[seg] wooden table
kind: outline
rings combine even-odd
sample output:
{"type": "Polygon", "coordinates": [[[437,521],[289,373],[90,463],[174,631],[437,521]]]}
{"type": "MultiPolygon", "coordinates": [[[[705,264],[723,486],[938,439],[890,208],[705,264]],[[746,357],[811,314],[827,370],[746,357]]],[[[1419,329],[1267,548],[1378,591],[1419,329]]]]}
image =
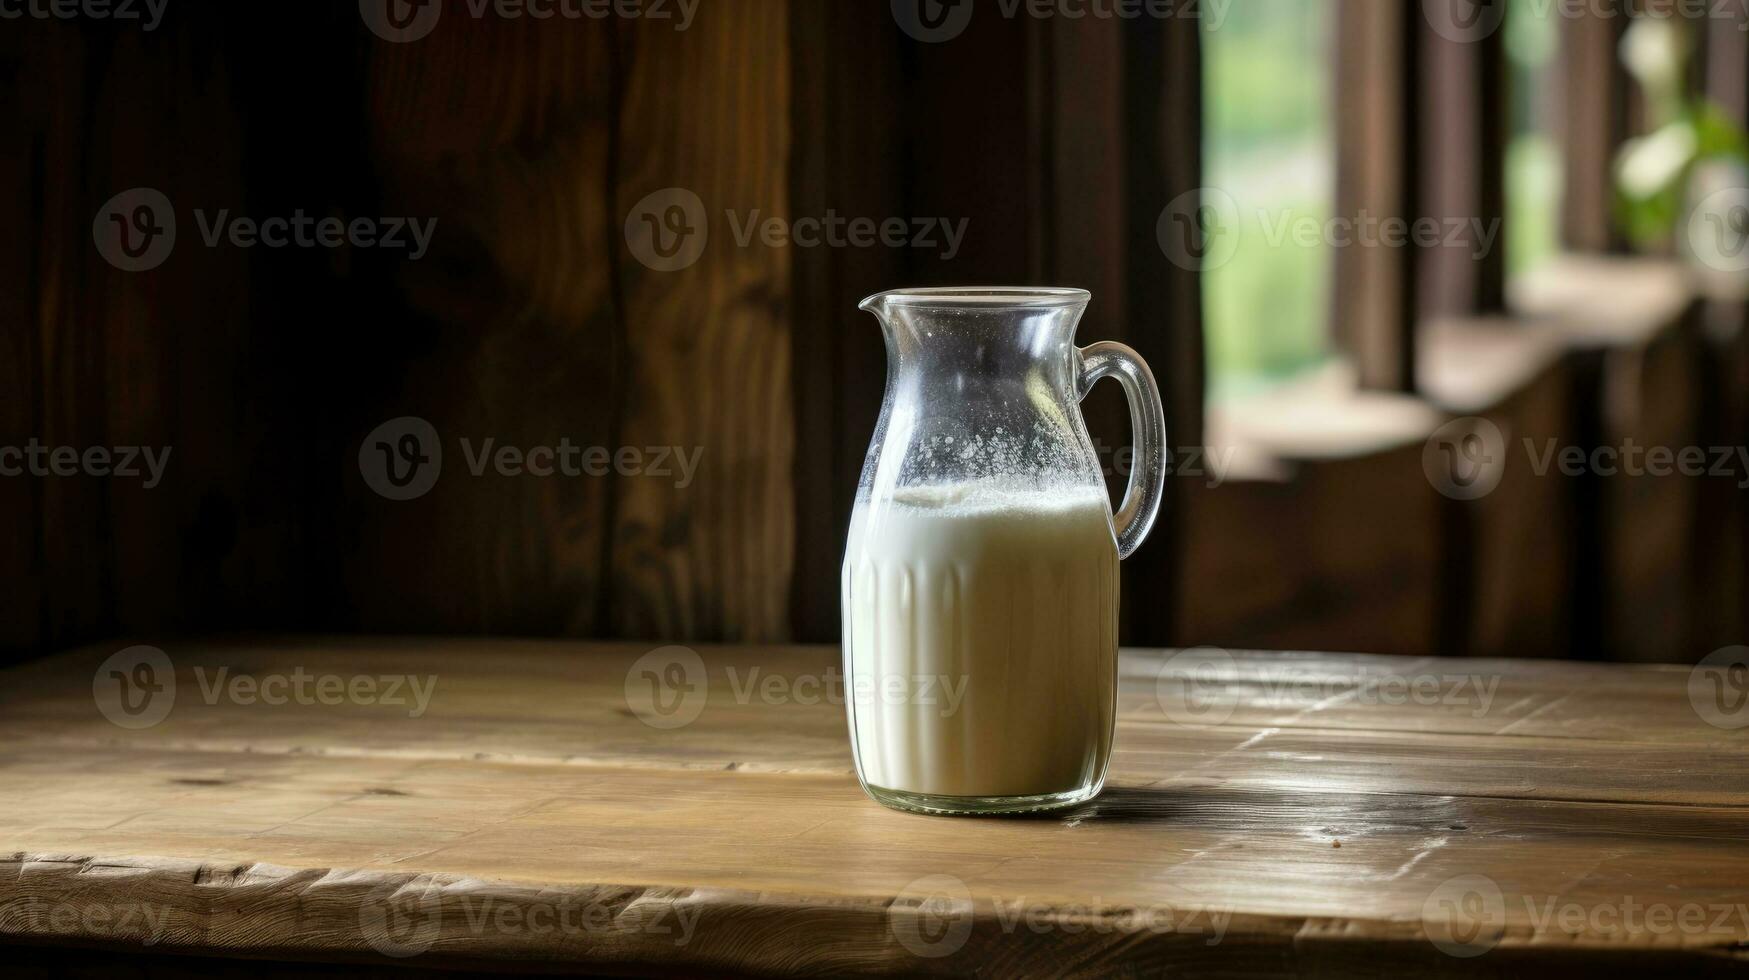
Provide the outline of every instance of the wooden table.
{"type": "Polygon", "coordinates": [[[0,945],[13,961],[47,969],[78,947],[115,965],[190,964],[192,954],[250,958],[256,975],[315,961],[439,968],[512,965],[583,972],[1187,975],[1499,974],[1551,967],[1612,973],[1669,968],[1699,975],[1749,966],[1749,756],[1743,717],[1697,712],[1688,668],[1203,651],[1125,653],[1119,730],[1109,786],[1099,800],[1051,817],[969,819],[900,814],[865,799],[851,774],[835,650],[498,641],[276,639],[164,644],[169,665],[94,646],[0,673],[0,945]]]}

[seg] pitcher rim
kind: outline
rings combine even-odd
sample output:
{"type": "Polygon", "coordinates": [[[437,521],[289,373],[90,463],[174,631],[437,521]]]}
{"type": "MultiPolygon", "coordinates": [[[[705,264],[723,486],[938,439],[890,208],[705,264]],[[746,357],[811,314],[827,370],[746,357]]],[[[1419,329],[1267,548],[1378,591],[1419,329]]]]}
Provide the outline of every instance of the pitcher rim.
{"type": "Polygon", "coordinates": [[[1058,308],[1087,304],[1092,296],[1086,289],[1062,287],[961,286],[957,287],[916,287],[887,290],[870,295],[857,304],[860,310],[871,310],[880,305],[897,305],[942,308],[1008,309],[1029,308],[1058,308]]]}

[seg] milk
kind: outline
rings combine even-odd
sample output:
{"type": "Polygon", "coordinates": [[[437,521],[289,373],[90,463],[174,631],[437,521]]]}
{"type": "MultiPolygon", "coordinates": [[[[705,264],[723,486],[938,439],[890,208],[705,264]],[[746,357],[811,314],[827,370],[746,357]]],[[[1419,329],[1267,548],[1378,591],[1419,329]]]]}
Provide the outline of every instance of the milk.
{"type": "Polygon", "coordinates": [[[1118,557],[1106,500],[1098,490],[1012,490],[994,484],[902,490],[876,507],[857,504],[843,570],[847,699],[860,773],[870,787],[917,794],[988,797],[1033,796],[1093,789],[1102,779],[1110,752],[1116,684],[1118,557]]]}

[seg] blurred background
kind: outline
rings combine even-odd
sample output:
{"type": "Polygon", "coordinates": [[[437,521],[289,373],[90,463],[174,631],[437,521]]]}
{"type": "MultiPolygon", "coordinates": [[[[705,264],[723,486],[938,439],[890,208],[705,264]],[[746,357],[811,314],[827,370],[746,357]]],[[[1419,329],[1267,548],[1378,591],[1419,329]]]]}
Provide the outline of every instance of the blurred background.
{"type": "MultiPolygon", "coordinates": [[[[99,639],[246,631],[599,637],[687,641],[836,642],[842,542],[887,371],[878,327],[855,302],[886,287],[986,283],[1080,286],[1095,294],[1080,340],[1121,339],[1145,355],[1165,389],[1175,464],[1162,524],[1123,572],[1126,643],[1685,662],[1744,639],[1749,592],[1749,353],[1744,336],[1749,204],[1742,132],[1749,108],[1749,2],[1610,0],[640,0],[312,0],[294,5],[132,0],[10,6],[0,27],[4,112],[0,313],[0,657],[16,660],[99,639]]],[[[1127,413],[1114,385],[1084,406],[1116,494],[1126,478],[1127,413]]]]}

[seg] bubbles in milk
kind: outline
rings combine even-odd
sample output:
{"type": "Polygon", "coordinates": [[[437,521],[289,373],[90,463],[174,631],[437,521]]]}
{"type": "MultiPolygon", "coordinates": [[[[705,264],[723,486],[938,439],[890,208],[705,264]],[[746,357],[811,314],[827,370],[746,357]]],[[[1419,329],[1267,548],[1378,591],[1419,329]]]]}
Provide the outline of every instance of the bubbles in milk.
{"type": "Polygon", "coordinates": [[[1100,781],[1109,756],[1116,685],[1117,555],[1108,505],[1100,487],[1044,488],[1024,479],[996,478],[898,489],[881,502],[857,504],[844,566],[846,663],[853,692],[873,692],[848,698],[859,768],[866,782],[882,789],[943,796],[1026,796],[1072,792],[1100,781]],[[959,696],[924,698],[925,689],[959,696]]]}
{"type": "MultiPolygon", "coordinates": [[[[950,494],[968,491],[986,499],[1008,498],[1012,503],[1034,491],[1046,490],[1077,497],[1098,481],[1098,462],[1090,450],[1052,428],[1026,433],[1012,431],[999,424],[980,429],[973,418],[956,417],[924,419],[906,455],[899,481],[926,492],[950,494]]],[[[1051,500],[1035,501],[1049,507],[1051,500]]]]}

